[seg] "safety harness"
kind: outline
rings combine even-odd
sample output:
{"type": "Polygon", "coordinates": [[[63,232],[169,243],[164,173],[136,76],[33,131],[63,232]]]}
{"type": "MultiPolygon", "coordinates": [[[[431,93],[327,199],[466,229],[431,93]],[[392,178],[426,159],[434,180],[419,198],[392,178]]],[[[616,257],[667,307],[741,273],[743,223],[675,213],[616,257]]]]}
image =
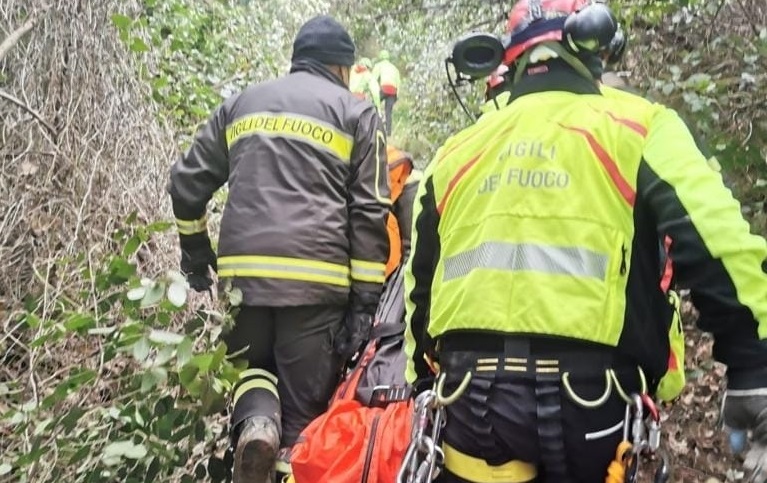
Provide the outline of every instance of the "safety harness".
{"type": "MultiPolygon", "coordinates": [[[[447,459],[458,459],[467,460],[460,467],[477,469],[476,474],[462,474],[457,476],[472,481],[484,481],[483,476],[488,465],[483,460],[466,455],[443,443],[440,437],[446,422],[446,407],[454,402],[464,393],[470,382],[472,373],[468,371],[452,395],[444,396],[445,372],[439,373],[432,388],[416,396],[410,442],[397,477],[397,483],[427,483],[433,481],[444,467],[447,459]]],[[[667,454],[661,447],[661,423],[660,410],[648,393],[644,375],[640,368],[641,389],[639,393],[625,394],[612,371],[607,371],[608,395],[611,387],[615,387],[622,398],[627,401],[623,427],[623,437],[616,449],[615,457],[608,467],[605,483],[637,483],[640,461],[658,459],[659,464],[654,473],[653,483],[667,483],[670,476],[670,461],[667,454]]],[[[535,481],[536,469],[533,465],[518,461],[513,461],[500,467],[492,467],[493,472],[504,472],[508,481],[535,481]]],[[[594,407],[599,401],[586,401],[574,394],[565,373],[562,384],[569,396],[585,407],[594,407]]]]}
{"type": "Polygon", "coordinates": [[[467,372],[457,389],[450,396],[444,397],[443,392],[445,377],[444,371],[436,379],[432,389],[424,391],[416,397],[410,443],[407,450],[397,477],[397,483],[424,483],[431,482],[439,473],[445,461],[445,454],[439,443],[441,431],[445,424],[445,407],[458,399],[469,385],[471,373],[467,372]]]}

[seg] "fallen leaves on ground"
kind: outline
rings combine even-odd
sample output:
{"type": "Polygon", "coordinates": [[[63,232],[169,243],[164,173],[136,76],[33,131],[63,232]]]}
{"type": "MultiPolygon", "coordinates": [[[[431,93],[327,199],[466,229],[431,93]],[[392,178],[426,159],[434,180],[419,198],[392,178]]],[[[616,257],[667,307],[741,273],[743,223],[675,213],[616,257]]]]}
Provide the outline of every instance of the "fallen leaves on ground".
{"type": "MultiPolygon", "coordinates": [[[[731,452],[719,420],[720,407],[725,388],[725,366],[715,362],[712,356],[713,337],[700,331],[694,325],[697,313],[688,300],[682,306],[685,324],[686,342],[685,364],[687,375],[687,385],[678,399],[670,404],[665,405],[662,425],[664,447],[672,459],[672,475],[669,482],[682,483],[719,483],[741,481],[743,476],[741,470],[742,460],[731,452]]],[[[648,463],[641,473],[640,482],[651,482],[656,463],[648,463]]]]}

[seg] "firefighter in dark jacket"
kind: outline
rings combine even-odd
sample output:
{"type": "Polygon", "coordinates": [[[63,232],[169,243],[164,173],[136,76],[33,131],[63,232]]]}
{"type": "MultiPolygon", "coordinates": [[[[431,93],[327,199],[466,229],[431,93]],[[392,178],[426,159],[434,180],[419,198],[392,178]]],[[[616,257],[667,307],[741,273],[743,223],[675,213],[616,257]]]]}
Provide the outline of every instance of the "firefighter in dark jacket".
{"type": "Polygon", "coordinates": [[[285,462],[300,431],[326,408],[346,359],[357,349],[370,325],[382,288],[388,245],[385,219],[390,208],[385,136],[373,105],[352,95],[348,89],[350,66],[354,64],[355,47],[347,31],[330,16],[317,16],[303,25],[294,40],[291,72],[282,78],[252,86],[222,103],[199,133],[189,151],[172,166],[169,188],[180,236],[182,255],[181,266],[193,288],[206,291],[212,283],[209,269],[217,270],[221,284],[241,289],[243,300],[236,313],[234,329],[224,336],[230,352],[242,351],[250,366],[234,389],[231,419],[235,482],[263,483],[273,478],[275,463],[285,462]],[[206,227],[206,203],[222,184],[228,183],[229,194],[221,222],[217,258],[212,249],[206,227]]]}
{"type": "Polygon", "coordinates": [[[745,464],[757,472],[756,481],[765,481],[767,466],[767,242],[749,232],[749,226],[719,174],[709,168],[685,124],[673,110],[633,95],[607,97],[599,89],[601,66],[598,55],[615,33],[616,20],[604,4],[585,0],[522,0],[510,11],[504,61],[514,73],[510,104],[449,139],[426,169],[415,200],[412,250],[405,273],[407,317],[406,345],[408,382],[428,387],[433,369],[444,377],[444,394],[450,394],[466,379],[469,385],[447,408],[443,445],[445,470],[440,482],[603,482],[619,442],[629,393],[653,394],[667,374],[670,353],[668,331],[676,315],[659,283],[659,238],[671,237],[670,254],[679,284],[688,288],[699,314],[698,327],[715,335],[714,356],[729,367],[724,422],[734,429],[752,429],[753,444],[745,464]]]}

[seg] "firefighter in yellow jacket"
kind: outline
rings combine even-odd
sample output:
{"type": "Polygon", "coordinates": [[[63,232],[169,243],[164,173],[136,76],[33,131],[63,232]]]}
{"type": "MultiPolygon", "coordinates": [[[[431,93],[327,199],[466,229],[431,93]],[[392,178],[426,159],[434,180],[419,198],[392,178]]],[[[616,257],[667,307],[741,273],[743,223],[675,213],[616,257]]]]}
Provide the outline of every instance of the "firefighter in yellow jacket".
{"type": "Polygon", "coordinates": [[[432,366],[446,376],[445,393],[453,391],[468,372],[470,385],[448,409],[444,434],[445,470],[440,477],[442,482],[603,482],[622,435],[626,393],[654,392],[669,367],[669,328],[676,316],[660,286],[658,238],[671,237],[670,254],[680,286],[688,287],[700,315],[699,328],[715,334],[714,356],[728,366],[728,391],[724,419],[730,427],[753,429],[754,445],[746,461],[767,471],[767,302],[767,242],[751,234],[737,202],[723,185],[721,176],[707,166],[688,129],[674,111],[634,96],[603,97],[597,85],[602,66],[597,54],[615,34],[615,19],[605,5],[581,0],[521,0],[509,13],[508,32],[512,35],[503,59],[514,73],[510,104],[448,140],[424,172],[414,208],[413,247],[406,271],[408,381],[422,387],[429,384],[432,366]]]}
{"type": "Polygon", "coordinates": [[[380,97],[384,107],[383,114],[387,136],[392,134],[393,105],[397,102],[401,81],[401,75],[399,69],[390,61],[390,54],[388,50],[382,50],[379,54],[377,63],[373,66],[372,74],[380,87],[380,97]]]}
{"type": "Polygon", "coordinates": [[[242,351],[249,364],[234,392],[232,417],[235,482],[264,483],[272,472],[278,449],[282,447],[281,462],[303,428],[326,409],[344,362],[366,337],[380,296],[388,253],[386,217],[390,207],[385,136],[373,105],[352,95],[348,90],[349,70],[354,61],[355,46],[346,30],[329,16],[319,16],[307,22],[295,37],[290,75],[253,86],[226,100],[203,127],[188,152],[172,166],[169,188],[180,235],[183,270],[194,288],[204,290],[212,284],[208,267],[217,268],[220,281],[240,289],[244,297],[232,331],[225,336],[230,352],[242,351]],[[212,250],[206,228],[206,205],[216,189],[228,182],[229,194],[221,223],[217,257],[212,250]]]}

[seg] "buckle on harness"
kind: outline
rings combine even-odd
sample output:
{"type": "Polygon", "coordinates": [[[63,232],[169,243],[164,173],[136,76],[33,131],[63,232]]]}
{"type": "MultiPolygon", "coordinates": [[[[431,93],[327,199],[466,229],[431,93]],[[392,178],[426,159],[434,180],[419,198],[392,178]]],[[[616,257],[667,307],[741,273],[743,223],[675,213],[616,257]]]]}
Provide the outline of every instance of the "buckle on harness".
{"type": "Polygon", "coordinates": [[[394,402],[399,402],[409,400],[414,389],[410,386],[402,386],[382,385],[380,386],[375,386],[371,394],[370,405],[379,407],[394,402]]]}

